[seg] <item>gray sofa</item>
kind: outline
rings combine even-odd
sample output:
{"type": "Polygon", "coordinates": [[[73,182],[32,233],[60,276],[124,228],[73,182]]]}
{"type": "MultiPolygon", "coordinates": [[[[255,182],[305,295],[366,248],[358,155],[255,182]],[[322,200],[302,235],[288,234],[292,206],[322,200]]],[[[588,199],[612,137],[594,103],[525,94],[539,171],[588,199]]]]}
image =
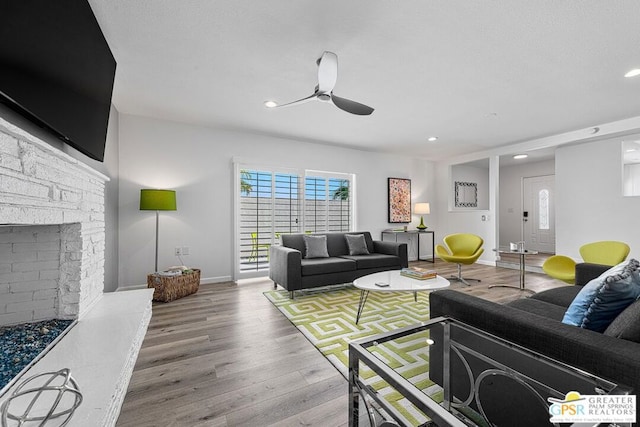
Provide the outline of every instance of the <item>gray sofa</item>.
{"type": "Polygon", "coordinates": [[[306,259],[306,251],[304,238],[305,234],[285,234],[281,235],[282,245],[270,247],[270,265],[269,276],[274,282],[275,286],[279,285],[290,292],[290,298],[294,298],[294,291],[333,284],[349,283],[359,277],[381,271],[399,269],[408,266],[407,244],[403,243],[373,241],[370,232],[352,232],[348,233],[320,233],[313,236],[326,236],[329,258],[318,258],[306,259]],[[349,255],[349,249],[344,234],[363,234],[369,254],[365,255],[349,255]]]}
{"type": "MultiPolygon", "coordinates": [[[[576,269],[576,286],[565,286],[541,292],[526,298],[502,305],[487,301],[464,293],[451,290],[436,291],[430,294],[430,317],[442,316],[454,318],[474,327],[510,341],[569,365],[612,381],[631,387],[634,395],[640,391],[640,343],[561,323],[566,310],[582,287],[582,286],[611,267],[592,264],[577,264],[576,269]]],[[[503,422],[521,420],[526,425],[549,425],[535,423],[549,414],[533,413],[534,405],[527,405],[525,401],[511,405],[512,410],[501,408],[495,411],[502,417],[503,422]],[[523,406],[532,408],[532,414],[522,412],[523,406]]],[[[435,345],[430,348],[430,378],[442,385],[442,346],[435,345]]],[[[453,393],[456,397],[469,396],[469,383],[466,374],[460,375],[454,373],[452,377],[453,393]]],[[[518,399],[517,390],[500,388],[497,380],[494,392],[495,402],[504,401],[505,393],[510,393],[511,403],[518,399]]],[[[453,372],[463,372],[462,366],[454,366],[453,372]]],[[[486,349],[483,354],[490,354],[492,349],[486,349]]],[[[471,366],[474,371],[483,367],[471,366]]],[[[583,394],[588,394],[583,390],[578,390],[583,394]]],[[[442,337],[436,337],[436,343],[442,337]]],[[[596,394],[591,389],[589,394],[596,394]]]]}

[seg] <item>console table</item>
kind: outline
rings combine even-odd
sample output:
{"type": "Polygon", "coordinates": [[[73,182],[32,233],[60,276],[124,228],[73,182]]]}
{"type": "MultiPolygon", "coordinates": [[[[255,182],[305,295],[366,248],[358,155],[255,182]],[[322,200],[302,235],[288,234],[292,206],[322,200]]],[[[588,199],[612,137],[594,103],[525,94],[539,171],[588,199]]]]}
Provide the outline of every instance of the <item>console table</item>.
{"type": "Polygon", "coordinates": [[[398,242],[398,235],[406,235],[409,243],[409,247],[411,247],[411,243],[413,236],[417,235],[416,240],[417,240],[416,245],[417,249],[416,251],[417,257],[416,255],[417,260],[423,260],[435,263],[435,235],[434,231],[430,230],[421,231],[414,230],[410,230],[406,231],[382,231],[381,236],[381,240],[385,242],[385,236],[387,241],[391,241],[398,242]],[[427,234],[431,236],[432,250],[432,254],[431,259],[420,259],[420,237],[427,234]]]}

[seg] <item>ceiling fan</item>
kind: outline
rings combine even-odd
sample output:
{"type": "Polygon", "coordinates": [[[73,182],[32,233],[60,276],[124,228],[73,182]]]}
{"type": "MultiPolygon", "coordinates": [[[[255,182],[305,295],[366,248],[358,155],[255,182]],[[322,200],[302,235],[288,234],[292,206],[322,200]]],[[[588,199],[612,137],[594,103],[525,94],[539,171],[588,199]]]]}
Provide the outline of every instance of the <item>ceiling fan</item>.
{"type": "Polygon", "coordinates": [[[331,103],[337,107],[347,112],[358,115],[369,115],[375,110],[366,105],[347,99],[339,97],[333,94],[333,90],[337,80],[337,56],[334,52],[325,51],[320,58],[316,61],[318,65],[318,83],[313,94],[305,98],[281,105],[270,104],[274,107],[285,107],[302,104],[314,100],[331,103]]]}

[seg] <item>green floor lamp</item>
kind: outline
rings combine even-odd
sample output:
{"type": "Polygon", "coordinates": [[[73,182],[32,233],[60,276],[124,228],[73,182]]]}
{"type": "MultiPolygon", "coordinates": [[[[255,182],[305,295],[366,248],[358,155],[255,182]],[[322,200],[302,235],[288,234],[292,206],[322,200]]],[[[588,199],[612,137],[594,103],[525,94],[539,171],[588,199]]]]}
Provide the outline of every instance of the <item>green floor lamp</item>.
{"type": "Polygon", "coordinates": [[[177,210],[176,201],[176,193],[174,190],[152,189],[141,189],[140,200],[140,210],[156,210],[156,228],[155,251],[155,272],[158,272],[158,246],[159,224],[159,211],[173,211],[177,210]]]}

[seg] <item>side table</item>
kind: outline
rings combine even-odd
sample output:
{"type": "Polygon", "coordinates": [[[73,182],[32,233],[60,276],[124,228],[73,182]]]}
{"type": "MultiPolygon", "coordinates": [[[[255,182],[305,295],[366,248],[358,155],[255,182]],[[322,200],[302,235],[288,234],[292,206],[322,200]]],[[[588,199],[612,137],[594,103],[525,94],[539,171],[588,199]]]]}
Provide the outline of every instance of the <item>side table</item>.
{"type": "Polygon", "coordinates": [[[417,235],[417,260],[421,260],[428,261],[435,264],[435,232],[431,230],[420,231],[414,230],[410,230],[406,231],[382,231],[381,236],[381,240],[385,241],[385,236],[393,236],[393,241],[397,242],[397,235],[409,235],[409,241],[411,240],[411,236],[417,235]],[[420,259],[420,239],[421,235],[425,235],[427,234],[431,234],[432,251],[432,255],[431,259],[420,259]]]}
{"type": "Polygon", "coordinates": [[[197,292],[199,288],[201,271],[194,268],[192,272],[176,276],[163,276],[156,273],[147,275],[147,282],[148,288],[154,288],[153,301],[169,302],[197,292]]]}
{"type": "Polygon", "coordinates": [[[496,249],[492,249],[496,252],[502,254],[519,254],[519,270],[520,274],[519,281],[519,287],[514,286],[510,285],[490,285],[489,288],[498,287],[504,287],[515,288],[524,291],[534,293],[536,292],[525,288],[525,255],[534,255],[538,254],[538,251],[535,251],[523,249],[512,250],[509,248],[498,248],[496,249]]]}

